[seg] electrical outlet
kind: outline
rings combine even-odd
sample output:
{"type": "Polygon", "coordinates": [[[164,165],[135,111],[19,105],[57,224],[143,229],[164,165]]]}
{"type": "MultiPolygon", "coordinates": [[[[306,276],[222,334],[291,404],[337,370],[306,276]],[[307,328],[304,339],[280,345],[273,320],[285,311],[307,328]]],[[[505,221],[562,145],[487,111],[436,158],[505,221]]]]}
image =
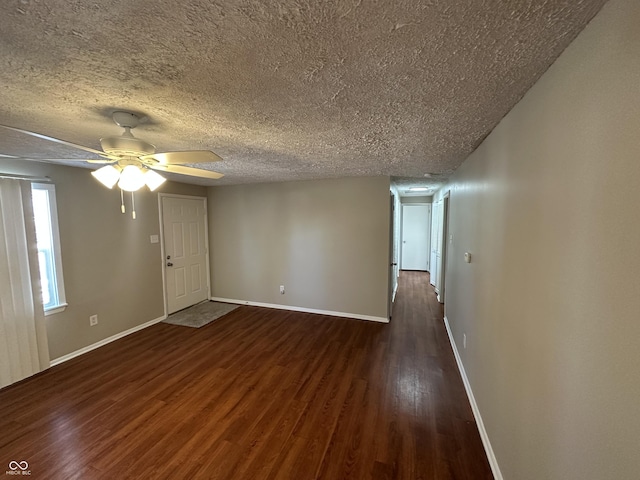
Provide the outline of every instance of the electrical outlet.
{"type": "Polygon", "coordinates": [[[90,326],[94,326],[98,324],[98,316],[96,313],[95,315],[91,315],[89,318],[90,322],[90,326]]]}
{"type": "Polygon", "coordinates": [[[467,341],[466,334],[463,334],[463,349],[466,349],[467,341]]]}
{"type": "Polygon", "coordinates": [[[280,294],[284,294],[285,293],[285,289],[284,285],[280,285],[280,294]]]}

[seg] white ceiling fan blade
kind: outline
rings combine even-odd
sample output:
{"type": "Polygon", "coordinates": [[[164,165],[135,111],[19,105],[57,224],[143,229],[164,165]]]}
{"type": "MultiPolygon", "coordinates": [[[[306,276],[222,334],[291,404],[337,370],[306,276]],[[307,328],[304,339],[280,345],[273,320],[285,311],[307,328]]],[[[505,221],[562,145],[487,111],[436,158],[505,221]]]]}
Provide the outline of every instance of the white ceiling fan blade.
{"type": "Polygon", "coordinates": [[[63,140],[41,134],[34,132],[0,124],[0,127],[9,130],[21,133],[60,144],[89,152],[102,157],[107,157],[106,153],[91,148],[76,144],[63,140]]]}
{"type": "Polygon", "coordinates": [[[0,154],[0,159],[4,159],[4,158],[12,160],[25,161],[41,162],[50,163],[73,162],[85,162],[95,164],[105,164],[114,163],[118,160],[107,159],[109,158],[99,159],[70,158],[59,159],[53,158],[18,157],[0,154]]]}
{"type": "Polygon", "coordinates": [[[202,163],[209,163],[223,160],[222,158],[213,152],[205,150],[203,151],[194,150],[190,151],[184,151],[164,152],[147,155],[140,157],[140,160],[144,161],[149,159],[154,160],[163,165],[189,164],[202,163]]]}
{"type": "Polygon", "coordinates": [[[223,174],[217,172],[201,169],[195,168],[176,165],[163,165],[157,164],[150,168],[162,171],[201,178],[218,179],[224,176],[223,174]]]}
{"type": "MultiPolygon", "coordinates": [[[[22,157],[11,157],[3,155],[0,155],[0,160],[6,159],[7,160],[25,161],[30,162],[39,162],[46,163],[59,164],[62,162],[91,162],[91,160],[83,159],[72,158],[58,159],[44,158],[22,157]]],[[[112,161],[104,159],[104,161],[97,160],[96,163],[112,163],[112,161]]]]}

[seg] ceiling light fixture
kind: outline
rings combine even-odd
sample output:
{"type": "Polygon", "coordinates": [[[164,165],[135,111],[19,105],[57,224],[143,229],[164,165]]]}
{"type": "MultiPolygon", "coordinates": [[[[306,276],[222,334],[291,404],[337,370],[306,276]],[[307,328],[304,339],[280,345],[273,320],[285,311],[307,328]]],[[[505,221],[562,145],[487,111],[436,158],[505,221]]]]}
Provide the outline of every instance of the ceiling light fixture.
{"type": "Polygon", "coordinates": [[[154,191],[167,180],[164,177],[154,171],[139,166],[134,164],[128,164],[123,167],[116,165],[107,165],[95,171],[91,172],[94,177],[109,189],[113,188],[117,184],[121,191],[121,211],[125,214],[124,195],[124,191],[131,192],[132,196],[132,217],[136,219],[135,206],[135,202],[133,193],[146,185],[150,191],[154,191]]]}
{"type": "Polygon", "coordinates": [[[130,192],[134,192],[145,186],[144,172],[138,167],[134,165],[126,165],[120,174],[120,177],[118,183],[118,187],[122,190],[130,192]]]}
{"type": "Polygon", "coordinates": [[[164,177],[152,170],[147,170],[144,176],[145,182],[150,191],[154,191],[167,180],[164,177]]]}
{"type": "Polygon", "coordinates": [[[414,192],[421,192],[430,190],[429,188],[425,187],[413,187],[409,188],[409,191],[414,192]]]}
{"type": "Polygon", "coordinates": [[[123,190],[132,192],[138,190],[146,185],[150,191],[154,191],[167,180],[164,177],[157,173],[151,170],[143,169],[135,165],[127,165],[123,168],[111,165],[107,165],[90,173],[107,188],[112,188],[117,183],[119,188],[123,190]]]}
{"type": "Polygon", "coordinates": [[[118,182],[120,175],[120,170],[112,165],[108,165],[92,172],[91,173],[95,178],[108,188],[110,189],[118,182]]]}

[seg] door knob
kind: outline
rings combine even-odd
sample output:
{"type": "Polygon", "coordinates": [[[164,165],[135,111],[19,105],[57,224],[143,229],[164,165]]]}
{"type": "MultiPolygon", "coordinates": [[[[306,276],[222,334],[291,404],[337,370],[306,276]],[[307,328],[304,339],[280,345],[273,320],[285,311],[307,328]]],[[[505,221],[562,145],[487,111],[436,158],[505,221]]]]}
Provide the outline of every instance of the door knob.
{"type": "Polygon", "coordinates": [[[172,267],[173,265],[173,263],[169,262],[167,264],[168,267],[172,267]]]}

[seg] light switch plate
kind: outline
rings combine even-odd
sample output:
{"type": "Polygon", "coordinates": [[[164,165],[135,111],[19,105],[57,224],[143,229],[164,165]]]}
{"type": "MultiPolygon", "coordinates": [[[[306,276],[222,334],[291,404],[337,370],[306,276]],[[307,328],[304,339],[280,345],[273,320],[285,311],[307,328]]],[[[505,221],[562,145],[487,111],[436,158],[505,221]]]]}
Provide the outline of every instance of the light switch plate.
{"type": "Polygon", "coordinates": [[[150,235],[150,243],[155,244],[159,243],[159,235],[150,235]]]}
{"type": "Polygon", "coordinates": [[[467,252],[465,252],[464,257],[465,262],[467,263],[471,263],[471,253],[467,252]]]}

